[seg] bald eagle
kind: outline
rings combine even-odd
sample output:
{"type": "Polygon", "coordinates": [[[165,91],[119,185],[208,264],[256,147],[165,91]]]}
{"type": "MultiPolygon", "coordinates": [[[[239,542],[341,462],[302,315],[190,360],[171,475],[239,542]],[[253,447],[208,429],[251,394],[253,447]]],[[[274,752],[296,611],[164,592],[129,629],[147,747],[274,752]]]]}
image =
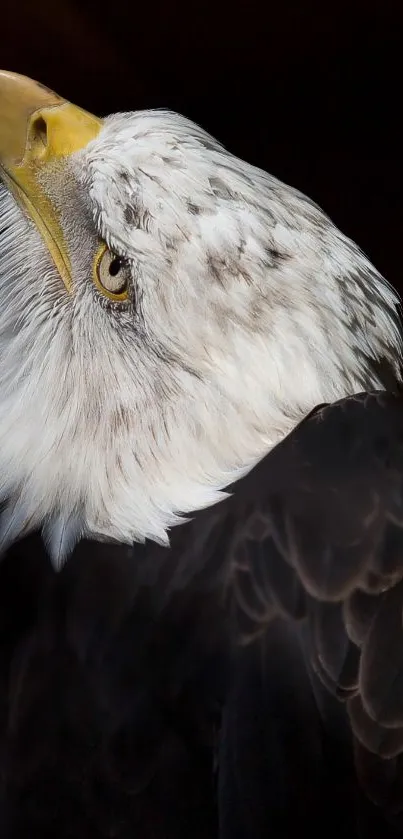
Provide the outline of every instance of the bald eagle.
{"type": "Polygon", "coordinates": [[[235,157],[198,126],[173,112],[149,111],[113,115],[102,121],[25,77],[0,72],[0,656],[1,837],[105,837],[153,839],[255,839],[289,837],[298,828],[326,830],[326,836],[400,835],[402,830],[403,674],[403,467],[402,332],[397,294],[363,254],[308,197],[235,157]]]}

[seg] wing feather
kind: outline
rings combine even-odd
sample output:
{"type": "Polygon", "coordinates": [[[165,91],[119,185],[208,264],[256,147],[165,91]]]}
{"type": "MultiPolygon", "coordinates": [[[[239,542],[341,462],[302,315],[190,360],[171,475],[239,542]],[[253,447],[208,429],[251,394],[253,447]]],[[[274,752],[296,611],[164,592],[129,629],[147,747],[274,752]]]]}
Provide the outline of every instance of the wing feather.
{"type": "Polygon", "coordinates": [[[357,775],[372,800],[381,801],[391,817],[385,789],[391,774],[393,787],[400,783],[403,793],[403,397],[398,393],[360,394],[314,411],[241,482],[228,502],[227,527],[235,530],[227,563],[235,597],[241,609],[245,583],[257,600],[270,604],[270,610],[250,612],[250,633],[253,638],[253,614],[263,630],[275,613],[305,625],[308,663],[328,692],[344,703],[353,741],[357,775]],[[384,792],[376,791],[376,776],[384,792]]]}

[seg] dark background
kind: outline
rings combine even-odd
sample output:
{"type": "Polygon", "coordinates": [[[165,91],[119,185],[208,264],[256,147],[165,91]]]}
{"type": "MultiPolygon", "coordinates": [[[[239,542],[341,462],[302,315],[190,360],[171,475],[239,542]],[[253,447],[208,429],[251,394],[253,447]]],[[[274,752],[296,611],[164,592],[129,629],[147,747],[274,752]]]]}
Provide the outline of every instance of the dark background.
{"type": "Polygon", "coordinates": [[[400,266],[401,236],[402,137],[401,129],[402,25],[401,0],[356,1],[335,3],[330,0],[290,0],[239,2],[227,0],[161,2],[106,0],[103,8],[97,0],[19,0],[18,4],[5,0],[1,3],[0,66],[32,76],[82,106],[102,115],[115,111],[167,106],[199,122],[235,153],[301,189],[317,201],[343,230],[356,240],[388,278],[403,291],[400,266]]]}

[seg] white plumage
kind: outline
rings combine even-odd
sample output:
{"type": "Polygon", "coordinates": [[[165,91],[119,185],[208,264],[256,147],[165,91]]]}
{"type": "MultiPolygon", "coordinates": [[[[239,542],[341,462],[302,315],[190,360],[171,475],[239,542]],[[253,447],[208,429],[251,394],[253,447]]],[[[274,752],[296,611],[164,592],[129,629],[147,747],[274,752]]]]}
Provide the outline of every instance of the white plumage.
{"type": "Polygon", "coordinates": [[[0,525],[2,549],[21,534],[41,525],[54,562],[59,565],[82,534],[128,542],[148,537],[163,542],[180,516],[219,500],[222,490],[260,458],[317,404],[368,388],[383,387],[378,365],[388,364],[397,376],[402,347],[396,312],[397,296],[353,242],[341,234],[318,207],[300,193],[233,156],[195,124],[175,114],[155,111],[110,116],[97,138],[41,180],[43,188],[58,209],[72,264],[73,294],[68,296],[39,232],[3,186],[0,190],[0,493],[7,505],[0,525]],[[101,239],[124,260],[130,275],[129,301],[117,304],[103,298],[93,282],[93,260],[101,239]]]}

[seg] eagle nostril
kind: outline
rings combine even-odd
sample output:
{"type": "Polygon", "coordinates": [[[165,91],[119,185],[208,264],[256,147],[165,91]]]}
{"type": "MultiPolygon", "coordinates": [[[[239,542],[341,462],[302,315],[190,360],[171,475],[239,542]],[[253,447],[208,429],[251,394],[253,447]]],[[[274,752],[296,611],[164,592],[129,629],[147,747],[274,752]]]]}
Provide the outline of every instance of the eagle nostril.
{"type": "Polygon", "coordinates": [[[31,122],[31,147],[37,155],[41,155],[47,147],[48,137],[47,124],[43,116],[39,115],[31,122]]]}

